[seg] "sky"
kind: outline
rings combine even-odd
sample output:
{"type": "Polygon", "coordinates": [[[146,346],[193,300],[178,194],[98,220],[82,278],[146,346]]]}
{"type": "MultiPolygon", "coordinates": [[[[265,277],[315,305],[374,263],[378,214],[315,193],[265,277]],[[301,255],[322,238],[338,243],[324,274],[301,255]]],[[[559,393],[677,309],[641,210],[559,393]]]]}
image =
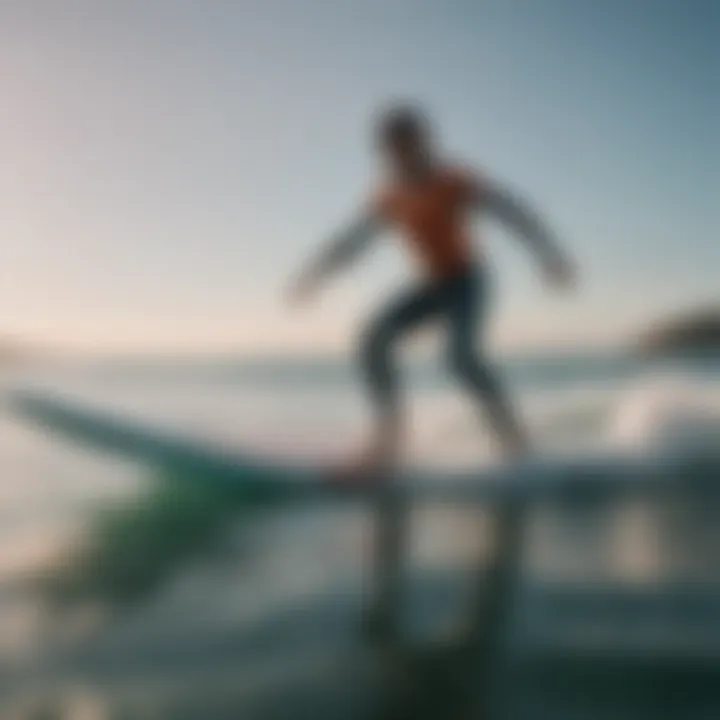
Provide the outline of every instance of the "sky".
{"type": "Polygon", "coordinates": [[[476,233],[496,271],[492,342],[500,349],[602,345],[621,341],[656,317],[718,301],[720,246],[717,234],[720,187],[720,3],[710,0],[122,0],[0,0],[0,334],[62,349],[209,352],[317,352],[352,349],[359,324],[411,276],[404,256],[392,237],[326,291],[315,306],[298,311],[285,305],[282,292],[296,267],[364,201],[378,171],[369,131],[377,108],[398,97],[419,102],[433,115],[445,151],[510,185],[540,211],[578,261],[582,280],[575,295],[548,293],[522,245],[500,228],[481,225],[476,233]]]}

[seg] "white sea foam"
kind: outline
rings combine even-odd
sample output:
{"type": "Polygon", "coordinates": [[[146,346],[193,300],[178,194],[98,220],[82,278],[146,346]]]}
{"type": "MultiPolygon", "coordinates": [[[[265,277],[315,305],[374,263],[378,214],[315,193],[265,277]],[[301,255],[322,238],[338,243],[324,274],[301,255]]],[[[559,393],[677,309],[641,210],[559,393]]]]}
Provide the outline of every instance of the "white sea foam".
{"type": "Polygon", "coordinates": [[[720,385],[687,376],[652,376],[639,383],[625,394],[609,417],[607,425],[607,436],[609,441],[616,445],[647,448],[658,447],[717,447],[720,453],[720,385]]]}

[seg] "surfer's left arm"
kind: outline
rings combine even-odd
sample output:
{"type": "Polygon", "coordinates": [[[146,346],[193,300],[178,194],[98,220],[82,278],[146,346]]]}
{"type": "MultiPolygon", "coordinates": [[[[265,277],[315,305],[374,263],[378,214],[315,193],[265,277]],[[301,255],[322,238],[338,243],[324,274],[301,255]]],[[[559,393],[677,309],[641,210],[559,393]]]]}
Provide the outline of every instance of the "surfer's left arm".
{"type": "Polygon", "coordinates": [[[491,214],[498,220],[516,233],[537,256],[548,279],[557,285],[566,286],[573,283],[575,276],[575,268],[570,258],[561,247],[554,235],[530,204],[521,199],[514,193],[499,184],[484,179],[473,183],[471,191],[475,207],[491,214]]]}

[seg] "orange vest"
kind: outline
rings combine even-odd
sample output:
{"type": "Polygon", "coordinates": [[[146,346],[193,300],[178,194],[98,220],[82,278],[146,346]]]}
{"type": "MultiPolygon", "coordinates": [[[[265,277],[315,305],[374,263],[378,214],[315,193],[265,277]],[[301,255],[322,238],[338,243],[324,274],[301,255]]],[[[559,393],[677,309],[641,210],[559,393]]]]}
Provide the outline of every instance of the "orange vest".
{"type": "Polygon", "coordinates": [[[427,272],[434,277],[447,277],[462,271],[471,263],[473,256],[468,219],[470,206],[480,189],[480,183],[469,174],[456,168],[446,167],[435,171],[427,178],[415,183],[401,183],[390,185],[382,190],[375,198],[374,211],[400,231],[427,272]]]}

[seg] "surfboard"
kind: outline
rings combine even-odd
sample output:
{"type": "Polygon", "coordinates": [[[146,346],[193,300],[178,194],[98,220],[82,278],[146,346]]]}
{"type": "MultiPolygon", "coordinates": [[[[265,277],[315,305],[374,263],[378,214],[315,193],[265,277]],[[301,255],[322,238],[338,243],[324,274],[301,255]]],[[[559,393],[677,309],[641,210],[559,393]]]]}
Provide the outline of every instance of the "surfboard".
{"type": "Polygon", "coordinates": [[[330,462],[322,458],[313,461],[239,448],[228,449],[208,441],[134,420],[106,408],[101,408],[50,392],[18,390],[7,397],[10,410],[19,417],[45,429],[54,435],[95,450],[111,454],[198,481],[223,484],[240,492],[287,501],[299,501],[330,497],[347,498],[372,498],[380,485],[411,499],[478,502],[516,498],[526,500],[659,490],[680,484],[693,487],[717,481],[720,474],[720,453],[712,447],[705,454],[696,447],[684,454],[680,447],[666,453],[658,451],[647,453],[627,450],[580,456],[540,456],[496,465],[481,470],[452,472],[427,469],[404,469],[394,474],[391,482],[376,483],[373,478],[352,483],[339,482],[330,462]]]}

